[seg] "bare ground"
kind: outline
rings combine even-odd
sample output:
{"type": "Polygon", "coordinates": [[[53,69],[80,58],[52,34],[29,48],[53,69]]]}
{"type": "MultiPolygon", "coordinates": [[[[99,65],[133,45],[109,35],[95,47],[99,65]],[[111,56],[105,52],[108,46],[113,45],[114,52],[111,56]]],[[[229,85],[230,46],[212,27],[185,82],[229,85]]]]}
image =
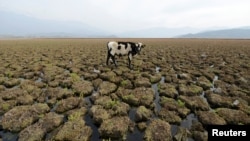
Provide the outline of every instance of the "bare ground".
{"type": "Polygon", "coordinates": [[[0,47],[0,140],[6,141],[25,140],[99,140],[106,139],[129,140],[135,139],[140,140],[207,140],[206,126],[231,124],[238,125],[250,125],[250,40],[204,39],[27,39],[23,40],[1,40],[0,47]],[[117,57],[119,67],[115,68],[113,64],[106,66],[106,43],[110,40],[139,41],[146,44],[140,55],[134,57],[132,61],[133,67],[131,71],[127,66],[127,57],[117,57]]]}

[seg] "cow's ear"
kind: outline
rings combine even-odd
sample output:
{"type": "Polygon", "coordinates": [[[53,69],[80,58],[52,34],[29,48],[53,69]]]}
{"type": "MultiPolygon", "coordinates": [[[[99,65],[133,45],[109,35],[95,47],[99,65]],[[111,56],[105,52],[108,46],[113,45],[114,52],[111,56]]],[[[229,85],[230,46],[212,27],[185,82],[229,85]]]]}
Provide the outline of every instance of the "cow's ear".
{"type": "Polygon", "coordinates": [[[143,44],[142,47],[143,48],[147,45],[143,44]]]}

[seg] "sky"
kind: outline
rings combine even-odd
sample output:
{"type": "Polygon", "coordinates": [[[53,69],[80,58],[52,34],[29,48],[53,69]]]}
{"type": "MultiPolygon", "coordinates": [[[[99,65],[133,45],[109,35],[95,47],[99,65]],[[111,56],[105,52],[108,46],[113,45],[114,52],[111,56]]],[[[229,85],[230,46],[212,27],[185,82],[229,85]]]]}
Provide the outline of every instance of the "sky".
{"type": "Polygon", "coordinates": [[[232,28],[244,26],[250,26],[250,0],[0,0],[0,10],[21,14],[40,19],[62,21],[71,21],[85,23],[97,28],[120,32],[159,27],[168,28],[181,28],[186,27],[207,29],[212,28],[232,28]]]}

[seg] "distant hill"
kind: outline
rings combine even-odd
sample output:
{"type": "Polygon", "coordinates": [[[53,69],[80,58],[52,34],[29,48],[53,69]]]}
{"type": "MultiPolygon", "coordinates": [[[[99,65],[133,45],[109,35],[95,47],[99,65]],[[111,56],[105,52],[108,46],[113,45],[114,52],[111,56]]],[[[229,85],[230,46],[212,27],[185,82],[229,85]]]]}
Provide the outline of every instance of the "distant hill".
{"type": "Polygon", "coordinates": [[[137,30],[120,33],[118,33],[116,34],[120,36],[118,37],[135,37],[152,38],[170,38],[179,35],[189,33],[197,32],[201,31],[201,29],[188,27],[173,28],[157,27],[153,27],[155,28],[150,28],[137,30]]]}
{"type": "Polygon", "coordinates": [[[230,38],[241,39],[250,39],[250,27],[246,27],[242,28],[228,29],[219,30],[207,31],[194,34],[187,34],[179,36],[176,37],[185,38],[227,38],[232,39],[230,38]]]}
{"type": "Polygon", "coordinates": [[[106,32],[102,30],[86,24],[78,22],[58,21],[41,19],[37,19],[32,17],[27,16],[13,13],[10,12],[0,11],[1,26],[0,27],[0,37],[97,37],[106,36],[106,32]]]}

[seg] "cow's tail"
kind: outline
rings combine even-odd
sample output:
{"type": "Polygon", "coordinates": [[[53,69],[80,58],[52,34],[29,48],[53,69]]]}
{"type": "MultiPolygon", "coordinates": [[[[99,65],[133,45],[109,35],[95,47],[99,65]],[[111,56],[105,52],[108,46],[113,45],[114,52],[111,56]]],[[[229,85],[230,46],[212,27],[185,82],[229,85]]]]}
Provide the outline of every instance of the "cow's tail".
{"type": "Polygon", "coordinates": [[[110,42],[111,41],[107,42],[107,50],[109,53],[110,49],[110,45],[109,47],[110,42]]]}
{"type": "Polygon", "coordinates": [[[111,42],[107,42],[107,49],[109,49],[109,43],[111,42]]]}
{"type": "Polygon", "coordinates": [[[111,56],[110,57],[110,52],[109,43],[111,42],[107,42],[107,54],[106,65],[110,64],[109,63],[109,60],[111,56]]]}

